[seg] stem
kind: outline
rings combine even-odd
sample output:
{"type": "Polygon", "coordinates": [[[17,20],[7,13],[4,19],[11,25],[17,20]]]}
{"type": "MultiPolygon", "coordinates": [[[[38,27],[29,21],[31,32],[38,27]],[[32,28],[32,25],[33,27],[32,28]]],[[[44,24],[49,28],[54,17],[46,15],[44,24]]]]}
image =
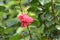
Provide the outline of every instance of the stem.
{"type": "Polygon", "coordinates": [[[32,40],[32,36],[28,26],[27,27],[30,37],[31,40],[32,40]]]}
{"type": "Polygon", "coordinates": [[[50,38],[49,36],[47,40],[52,40],[51,36],[50,38]]]}
{"type": "Polygon", "coordinates": [[[21,4],[21,0],[18,0],[21,12],[23,12],[21,4]]]}
{"type": "Polygon", "coordinates": [[[47,32],[48,29],[46,25],[46,22],[44,21],[43,23],[47,32]]]}
{"type": "Polygon", "coordinates": [[[55,26],[57,23],[56,22],[56,18],[58,17],[55,16],[54,7],[54,0],[51,0],[52,12],[52,13],[54,17],[55,26]]]}
{"type": "Polygon", "coordinates": [[[52,12],[54,15],[54,0],[51,0],[52,8],[52,12]]]}

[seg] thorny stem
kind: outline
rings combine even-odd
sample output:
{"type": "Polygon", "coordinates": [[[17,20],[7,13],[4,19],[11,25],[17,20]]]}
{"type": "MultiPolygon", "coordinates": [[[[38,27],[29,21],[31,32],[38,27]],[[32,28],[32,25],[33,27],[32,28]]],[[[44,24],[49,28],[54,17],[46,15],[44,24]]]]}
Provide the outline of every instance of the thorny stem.
{"type": "Polygon", "coordinates": [[[29,30],[30,39],[32,40],[32,36],[29,28],[27,25],[28,32],[29,30]]]}
{"type": "Polygon", "coordinates": [[[21,0],[17,0],[19,1],[19,4],[21,12],[23,12],[21,4],[21,0]]]}
{"type": "Polygon", "coordinates": [[[55,16],[54,7],[54,0],[51,0],[52,12],[52,13],[54,17],[55,26],[57,23],[56,22],[56,18],[58,17],[55,16]]]}
{"type": "Polygon", "coordinates": [[[54,0],[51,0],[52,8],[52,12],[54,15],[54,0]]]}

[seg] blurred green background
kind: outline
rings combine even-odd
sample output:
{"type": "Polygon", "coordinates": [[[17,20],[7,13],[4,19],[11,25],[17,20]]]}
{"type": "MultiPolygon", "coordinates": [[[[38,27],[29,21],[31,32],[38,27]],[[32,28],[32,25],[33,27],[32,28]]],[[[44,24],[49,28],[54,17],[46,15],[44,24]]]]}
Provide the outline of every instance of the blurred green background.
{"type": "Polygon", "coordinates": [[[34,22],[30,25],[29,26],[32,36],[32,40],[60,40],[60,0],[54,0],[54,13],[53,15],[52,9],[51,0],[21,0],[21,2],[18,0],[0,0],[0,40],[31,40],[29,36],[29,32],[28,32],[27,28],[23,28],[21,27],[21,23],[18,21],[17,16],[19,14],[21,14],[20,7],[21,6],[23,11],[33,18],[34,20],[34,22]],[[54,20],[54,15],[56,17],[54,20]],[[18,4],[21,3],[21,5],[18,4]],[[58,24],[55,24],[56,23],[58,24]]]}

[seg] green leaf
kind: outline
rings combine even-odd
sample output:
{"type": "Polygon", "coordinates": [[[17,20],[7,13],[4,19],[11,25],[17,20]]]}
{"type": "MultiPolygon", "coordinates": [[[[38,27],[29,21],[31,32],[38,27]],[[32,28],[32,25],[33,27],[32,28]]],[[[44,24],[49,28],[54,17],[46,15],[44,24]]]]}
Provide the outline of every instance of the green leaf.
{"type": "Polygon", "coordinates": [[[32,0],[30,4],[33,6],[37,6],[35,7],[39,6],[39,0],[32,0]]]}
{"type": "Polygon", "coordinates": [[[0,0],[0,2],[3,2],[5,0],[0,0]]]}
{"type": "Polygon", "coordinates": [[[52,0],[39,0],[42,5],[43,5],[50,2],[52,0]]]}
{"type": "Polygon", "coordinates": [[[5,11],[6,7],[2,6],[0,6],[0,11],[5,11]]]}
{"type": "Polygon", "coordinates": [[[28,11],[30,12],[34,12],[39,11],[37,7],[33,6],[29,8],[28,11]]]}
{"type": "Polygon", "coordinates": [[[10,19],[6,21],[7,28],[8,27],[10,27],[18,23],[18,20],[16,19],[10,19]]]}
{"type": "Polygon", "coordinates": [[[20,27],[19,27],[16,32],[16,34],[20,34],[23,30],[24,32],[24,28],[20,27]]]}
{"type": "Polygon", "coordinates": [[[20,35],[19,34],[15,34],[13,35],[8,39],[11,40],[20,40],[20,35]]]}
{"type": "Polygon", "coordinates": [[[14,32],[17,28],[18,27],[11,27],[6,29],[5,28],[4,33],[10,34],[13,34],[14,32]]]}

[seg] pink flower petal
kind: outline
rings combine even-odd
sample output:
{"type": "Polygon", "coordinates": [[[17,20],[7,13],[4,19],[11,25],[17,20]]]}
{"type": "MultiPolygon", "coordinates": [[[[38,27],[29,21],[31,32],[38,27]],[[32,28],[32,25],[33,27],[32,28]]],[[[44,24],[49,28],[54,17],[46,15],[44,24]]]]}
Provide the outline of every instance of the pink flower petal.
{"type": "Polygon", "coordinates": [[[22,14],[18,16],[19,22],[20,20],[22,24],[20,25],[23,27],[25,27],[33,22],[33,18],[30,17],[26,14],[22,14]]]}

